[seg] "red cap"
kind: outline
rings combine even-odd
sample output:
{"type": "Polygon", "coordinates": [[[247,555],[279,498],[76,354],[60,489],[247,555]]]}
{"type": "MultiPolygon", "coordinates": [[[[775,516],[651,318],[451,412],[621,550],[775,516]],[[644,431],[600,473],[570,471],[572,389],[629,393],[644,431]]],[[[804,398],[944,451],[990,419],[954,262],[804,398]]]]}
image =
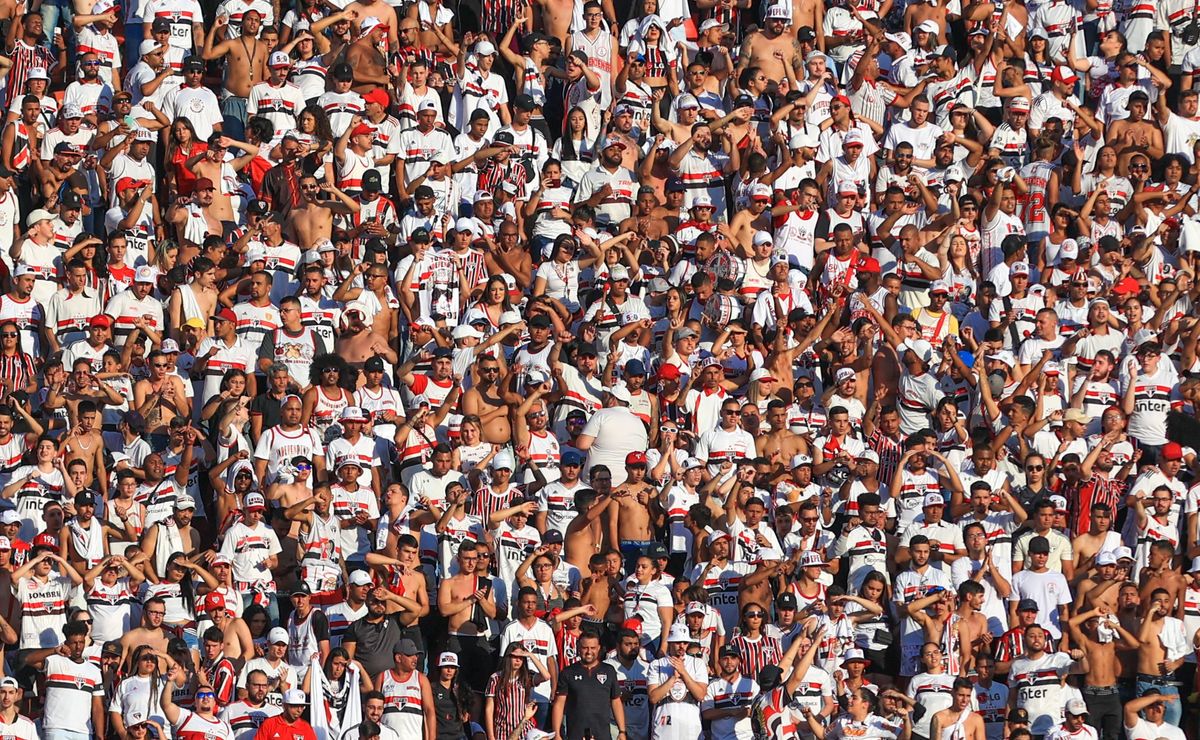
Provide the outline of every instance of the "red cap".
{"type": "Polygon", "coordinates": [[[194,191],[199,191],[211,189],[215,189],[215,185],[211,179],[204,177],[197,179],[194,185],[194,191]]]}
{"type": "Polygon", "coordinates": [[[873,273],[877,274],[881,272],[881,268],[877,259],[870,257],[864,257],[859,261],[858,268],[858,272],[869,273],[873,273]]]}
{"type": "Polygon", "coordinates": [[[640,635],[643,623],[641,618],[637,617],[633,617],[625,620],[622,624],[622,629],[632,630],[640,635]]]}
{"type": "Polygon", "coordinates": [[[385,89],[377,88],[362,96],[366,102],[373,102],[386,108],[390,102],[390,97],[385,89]]]}
{"type": "Polygon", "coordinates": [[[88,327],[100,327],[111,328],[113,323],[112,318],[105,314],[99,314],[92,317],[88,320],[88,327]]]}
{"type": "Polygon", "coordinates": [[[129,189],[139,189],[150,183],[146,180],[141,180],[129,177],[119,178],[115,186],[118,192],[129,189]]]}
{"type": "Polygon", "coordinates": [[[673,364],[665,364],[658,370],[658,378],[662,380],[679,380],[682,374],[679,368],[673,364]]]}
{"type": "Polygon", "coordinates": [[[203,611],[219,610],[226,611],[226,601],[223,595],[215,590],[207,594],[203,603],[203,611]]]}
{"type": "Polygon", "coordinates": [[[1120,295],[1124,294],[1131,295],[1135,295],[1141,292],[1141,287],[1135,278],[1130,277],[1126,277],[1115,284],[1111,289],[1112,293],[1120,295]]]}
{"type": "Polygon", "coordinates": [[[230,308],[225,308],[215,314],[215,318],[231,322],[236,324],[237,319],[235,314],[230,308]]]}
{"type": "Polygon", "coordinates": [[[647,465],[648,463],[645,453],[640,451],[634,451],[627,454],[625,461],[625,466],[647,465]]]}
{"type": "Polygon", "coordinates": [[[59,550],[59,541],[57,537],[51,533],[47,532],[43,532],[35,537],[32,543],[32,547],[47,547],[55,550],[59,550]]]}
{"type": "Polygon", "coordinates": [[[368,135],[373,135],[375,129],[365,123],[359,123],[351,132],[351,136],[368,135]]]}
{"type": "Polygon", "coordinates": [[[848,107],[851,107],[851,102],[847,95],[839,94],[833,98],[833,100],[839,102],[848,107]]]}
{"type": "Polygon", "coordinates": [[[1181,445],[1175,442],[1169,442],[1161,448],[1160,456],[1162,460],[1167,461],[1182,460],[1183,456],[1183,450],[1181,445]]]}

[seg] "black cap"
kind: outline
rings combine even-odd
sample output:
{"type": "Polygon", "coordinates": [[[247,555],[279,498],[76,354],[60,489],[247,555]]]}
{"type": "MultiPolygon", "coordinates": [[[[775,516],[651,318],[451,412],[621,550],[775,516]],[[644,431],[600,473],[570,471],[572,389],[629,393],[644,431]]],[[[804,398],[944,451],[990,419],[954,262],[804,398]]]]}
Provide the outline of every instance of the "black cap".
{"type": "Polygon", "coordinates": [[[493,144],[498,145],[506,144],[510,145],[516,143],[512,133],[508,131],[499,131],[493,138],[493,144]]]}
{"type": "Polygon", "coordinates": [[[558,529],[549,528],[542,538],[542,542],[546,545],[557,544],[561,544],[565,541],[562,534],[558,529]]]}
{"type": "Polygon", "coordinates": [[[426,228],[422,227],[414,230],[410,238],[410,241],[416,243],[428,243],[432,240],[429,232],[426,228]]]}
{"type": "Polygon", "coordinates": [[[185,71],[197,70],[202,71],[204,70],[204,63],[201,58],[193,56],[188,58],[184,63],[183,67],[185,71]]]}
{"type": "Polygon", "coordinates": [[[681,178],[675,176],[667,178],[664,188],[666,193],[679,192],[686,192],[686,187],[681,178]]]}
{"type": "Polygon", "coordinates": [[[1020,724],[1029,724],[1029,718],[1026,710],[1022,708],[1012,708],[1007,715],[1007,720],[1009,723],[1020,724]]]}
{"type": "Polygon", "coordinates": [[[529,94],[518,94],[513,100],[513,104],[515,108],[526,111],[532,111],[536,106],[534,99],[529,94]]]}
{"type": "Polygon", "coordinates": [[[383,358],[375,356],[368,359],[364,364],[364,371],[368,372],[385,371],[385,364],[383,358]]]}
{"type": "Polygon", "coordinates": [[[1111,235],[1107,235],[1100,238],[1097,243],[1101,252],[1117,251],[1121,250],[1120,240],[1111,235]]]}
{"type": "Polygon", "coordinates": [[[408,656],[413,656],[420,655],[422,652],[413,640],[409,638],[403,638],[394,645],[393,653],[408,656]]]}
{"type": "Polygon", "coordinates": [[[165,17],[157,17],[152,23],[152,33],[163,32],[170,32],[172,29],[171,23],[169,19],[165,17]]]}
{"type": "Polygon", "coordinates": [[[434,359],[443,358],[453,358],[453,350],[448,347],[438,347],[431,352],[434,359]]]}
{"type": "Polygon", "coordinates": [[[759,670],[757,681],[762,692],[766,692],[778,686],[782,681],[782,671],[780,667],[776,665],[768,665],[759,670]]]}
{"type": "Polygon", "coordinates": [[[795,610],[799,607],[794,593],[790,592],[784,592],[779,595],[776,600],[776,608],[779,610],[795,610]]]}
{"type": "Polygon", "coordinates": [[[306,581],[301,581],[290,590],[290,595],[294,596],[299,595],[306,595],[311,596],[312,592],[306,581]]]}
{"type": "Polygon", "coordinates": [[[250,202],[247,207],[247,211],[249,214],[262,216],[269,212],[269,205],[267,201],[261,199],[257,199],[250,202]]]}
{"type": "Polygon", "coordinates": [[[362,190],[366,192],[376,193],[381,191],[382,187],[381,177],[379,171],[374,169],[370,169],[365,172],[362,178],[362,190]]]}
{"type": "Polygon", "coordinates": [[[550,42],[550,37],[540,32],[535,31],[524,36],[522,40],[522,45],[526,51],[531,50],[535,44],[543,41],[550,42]]]}
{"type": "Polygon", "coordinates": [[[120,641],[116,640],[105,641],[103,645],[101,653],[102,656],[118,656],[122,655],[123,651],[120,641]]]}
{"type": "Polygon", "coordinates": [[[587,53],[580,49],[576,49],[571,52],[570,57],[575,58],[581,65],[588,66],[590,59],[587,53]]]}
{"type": "Polygon", "coordinates": [[[600,353],[595,345],[591,343],[584,343],[582,342],[578,344],[577,354],[581,356],[593,356],[598,357],[600,353]]]}
{"type": "Polygon", "coordinates": [[[529,320],[529,326],[534,327],[547,328],[553,325],[548,316],[544,314],[537,314],[529,320]]]}
{"type": "Polygon", "coordinates": [[[1032,611],[1039,612],[1040,608],[1035,600],[1028,598],[1019,600],[1017,607],[1017,612],[1032,611]]]}
{"type": "Polygon", "coordinates": [[[330,76],[337,81],[353,81],[353,68],[348,63],[342,62],[337,64],[331,69],[330,76]]]}
{"type": "Polygon", "coordinates": [[[74,498],[74,503],[75,507],[84,506],[96,507],[96,501],[94,495],[87,491],[79,491],[74,498]]]}
{"type": "Polygon", "coordinates": [[[741,657],[741,652],[739,647],[734,644],[724,644],[719,651],[719,657],[741,657]]]}
{"type": "Polygon", "coordinates": [[[737,108],[742,107],[750,107],[754,106],[754,100],[750,95],[742,93],[736,97],[733,102],[733,107],[737,108]]]}
{"type": "Polygon", "coordinates": [[[669,553],[663,544],[656,542],[646,547],[646,556],[653,559],[669,557],[669,553]]]}
{"type": "Polygon", "coordinates": [[[797,33],[797,40],[801,42],[813,41],[817,38],[814,29],[808,26],[804,26],[799,29],[797,33]]]}
{"type": "Polygon", "coordinates": [[[387,246],[383,239],[377,237],[373,237],[366,240],[364,247],[367,252],[386,253],[387,251],[387,246]]]}
{"type": "Polygon", "coordinates": [[[81,198],[77,193],[72,190],[67,190],[62,196],[60,200],[60,208],[70,210],[81,209],[83,205],[81,198]]]}
{"type": "Polygon", "coordinates": [[[1028,546],[1028,552],[1032,554],[1036,553],[1049,554],[1050,550],[1049,540],[1041,535],[1032,537],[1028,546]]]}
{"type": "MultiPolygon", "coordinates": [[[[419,199],[430,198],[434,198],[435,194],[432,188],[426,185],[422,185],[417,187],[414,193],[414,198],[419,199]]],[[[365,177],[364,179],[364,186],[365,184],[365,177]]]]}

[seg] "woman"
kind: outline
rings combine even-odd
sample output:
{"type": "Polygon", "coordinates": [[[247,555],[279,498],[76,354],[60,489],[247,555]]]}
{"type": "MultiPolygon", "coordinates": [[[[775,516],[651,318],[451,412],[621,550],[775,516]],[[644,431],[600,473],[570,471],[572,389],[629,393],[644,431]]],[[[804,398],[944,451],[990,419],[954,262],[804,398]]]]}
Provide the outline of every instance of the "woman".
{"type": "Polygon", "coordinates": [[[311,155],[315,154],[320,157],[321,167],[314,174],[320,182],[334,182],[334,172],[333,165],[332,144],[336,139],[332,132],[327,113],[317,104],[311,104],[302,109],[297,119],[297,130],[311,142],[307,153],[311,155]]]}
{"type": "Polygon", "coordinates": [[[576,315],[580,309],[580,276],[583,267],[594,263],[594,258],[575,259],[580,246],[575,237],[569,234],[562,234],[555,238],[554,246],[548,259],[540,265],[535,275],[532,293],[533,297],[545,296],[555,301],[567,314],[576,315]]]}
{"type": "MultiPolygon", "coordinates": [[[[864,656],[870,663],[872,669],[872,678],[881,685],[890,685],[892,680],[888,674],[889,662],[887,658],[888,647],[891,642],[889,638],[895,631],[896,625],[890,614],[886,600],[887,582],[886,577],[877,571],[872,571],[864,579],[859,589],[858,595],[860,599],[878,604],[882,607],[881,613],[868,619],[855,622],[855,644],[862,647],[864,656]]],[[[848,602],[846,606],[846,614],[853,615],[867,611],[865,607],[856,602],[848,602]]]]}
{"type": "Polygon", "coordinates": [[[671,287],[664,295],[663,305],[665,312],[663,316],[657,320],[652,328],[654,346],[660,346],[669,328],[673,325],[682,326],[688,320],[688,297],[686,291],[679,287],[671,287]]]}
{"type": "Polygon", "coordinates": [[[1115,216],[1123,211],[1133,194],[1134,189],[1131,180],[1117,173],[1118,157],[1115,148],[1105,145],[1097,151],[1095,168],[1089,173],[1083,174],[1083,164],[1082,159],[1073,170],[1072,190],[1077,193],[1091,193],[1103,187],[1108,196],[1110,208],[1110,215],[1115,216]]]}
{"type": "Polygon", "coordinates": [[[1029,99],[1032,100],[1043,93],[1048,80],[1057,63],[1050,55],[1049,42],[1044,30],[1037,29],[1030,32],[1025,58],[1025,66],[1023,81],[1029,88],[1029,99]]]}
{"type": "Polygon", "coordinates": [[[1045,275],[1047,266],[1057,264],[1063,243],[1077,234],[1073,224],[1076,214],[1065,203],[1058,203],[1051,209],[1049,231],[1038,246],[1035,262],[1040,275],[1045,275]]]}
{"type": "Polygon", "coordinates": [[[679,51],[668,32],[666,25],[658,14],[651,14],[642,18],[636,37],[630,43],[628,52],[630,56],[640,53],[644,55],[646,60],[645,77],[643,82],[653,90],[665,89],[669,87],[672,94],[678,94],[678,69],[680,58],[679,51]]]}
{"type": "MultiPolygon", "coordinates": [[[[529,252],[537,258],[539,265],[550,258],[551,249],[558,238],[572,233],[572,214],[570,208],[574,190],[579,180],[570,178],[564,183],[564,174],[568,169],[567,164],[552,157],[544,163],[538,191],[523,207],[523,214],[527,222],[533,223],[529,252]]],[[[555,157],[559,156],[557,148],[561,142],[556,143],[555,157]]]]}
{"type": "MultiPolygon", "coordinates": [[[[271,622],[267,610],[261,605],[256,603],[245,607],[242,617],[246,623],[252,637],[255,648],[255,654],[258,658],[264,655],[267,647],[268,633],[271,627],[271,622]]],[[[241,604],[240,598],[231,602],[227,596],[227,604],[241,604]]]]}
{"type": "Polygon", "coordinates": [[[146,598],[159,597],[166,602],[166,613],[163,619],[163,625],[181,635],[190,648],[197,648],[199,644],[196,622],[198,597],[219,585],[217,580],[207,570],[177,552],[169,556],[162,581],[147,586],[146,598]],[[204,589],[198,588],[197,579],[201,580],[204,589]]]}
{"type": "MultiPolygon", "coordinates": [[[[174,663],[173,659],[147,645],[142,645],[135,648],[130,654],[126,668],[125,678],[117,685],[112,698],[112,709],[119,711],[138,709],[151,720],[165,727],[166,721],[162,714],[159,698],[168,682],[169,666],[174,663]]],[[[187,677],[181,671],[176,686],[182,686],[187,677]]]]}
{"type": "Polygon", "coordinates": [[[208,421],[217,415],[218,411],[223,409],[228,401],[234,401],[246,397],[247,383],[247,376],[245,371],[234,368],[226,371],[220,383],[220,390],[218,395],[214,396],[207,401],[201,410],[200,415],[201,420],[208,421]]]}
{"type": "MultiPolygon", "coordinates": [[[[360,695],[373,690],[373,683],[359,662],[352,659],[346,649],[339,646],[331,649],[324,663],[322,687],[324,691],[324,697],[330,713],[330,737],[338,737],[350,702],[361,702],[360,695]]],[[[311,696],[313,671],[309,671],[305,676],[303,690],[311,696]]]]}
{"type": "Polygon", "coordinates": [[[489,462],[501,450],[500,446],[487,443],[483,439],[483,426],[480,418],[473,414],[463,416],[460,424],[459,437],[459,444],[452,451],[452,468],[465,475],[476,469],[486,470],[489,462]]]}
{"type": "Polygon", "coordinates": [[[84,232],[77,236],[72,246],[63,254],[62,261],[63,265],[69,264],[76,256],[83,261],[87,273],[85,285],[86,289],[95,293],[105,300],[111,297],[108,291],[109,285],[109,272],[107,268],[107,256],[102,253],[100,248],[103,243],[96,240],[91,234],[84,232]]]}
{"type": "Polygon", "coordinates": [[[192,194],[197,177],[186,164],[193,157],[208,150],[207,142],[198,141],[194,126],[187,117],[181,116],[172,123],[170,139],[166,149],[165,162],[169,165],[166,174],[168,189],[168,195],[172,203],[175,198],[188,196],[192,194]]]}
{"type": "Polygon", "coordinates": [[[532,695],[532,688],[548,679],[547,669],[536,656],[525,651],[521,643],[513,641],[508,647],[500,662],[500,670],[492,675],[485,690],[484,722],[488,738],[507,738],[525,720],[522,714],[508,711],[500,712],[498,708],[524,707],[532,695]],[[530,661],[537,670],[530,670],[530,661]]]}
{"type": "Polygon", "coordinates": [[[567,115],[567,123],[565,132],[555,143],[552,149],[552,157],[561,163],[562,174],[566,181],[576,185],[581,182],[582,178],[591,167],[596,155],[596,133],[588,130],[588,120],[583,110],[576,106],[571,108],[567,115]]]}
{"type": "Polygon", "coordinates": [[[742,674],[748,676],[757,676],[760,669],[768,665],[779,665],[784,653],[779,639],[764,632],[768,614],[763,606],[757,603],[751,602],[743,606],[737,634],[730,641],[730,645],[739,648],[742,658],[742,674]]]}
{"type": "MultiPolygon", "coordinates": [[[[932,430],[936,436],[937,451],[945,455],[956,453],[960,460],[966,453],[966,445],[968,438],[965,422],[968,415],[968,410],[963,410],[963,416],[959,415],[960,408],[958,399],[953,396],[946,396],[939,401],[932,418],[933,422],[932,430]]],[[[968,395],[967,404],[971,402],[968,395]]]]}
{"type": "MultiPolygon", "coordinates": [[[[839,715],[826,727],[815,714],[808,711],[806,706],[804,713],[809,728],[817,740],[842,740],[848,738],[879,740],[893,740],[906,734],[904,727],[910,723],[910,715],[904,710],[899,721],[875,714],[877,707],[877,693],[864,686],[851,691],[846,696],[845,711],[839,715]]],[[[900,704],[906,709],[906,705],[900,704]]]]}
{"type": "Polygon", "coordinates": [[[670,591],[661,581],[662,571],[656,559],[640,554],[630,565],[628,553],[626,563],[628,570],[632,571],[633,581],[628,586],[623,598],[624,619],[636,619],[640,621],[643,646],[650,650],[665,655],[667,650],[667,636],[674,619],[674,602],[670,591]],[[658,646],[653,643],[656,638],[660,638],[658,646]]]}
{"type": "Polygon", "coordinates": [[[459,659],[457,654],[452,652],[442,652],[438,658],[435,670],[429,681],[431,689],[437,722],[435,737],[441,740],[460,740],[464,735],[463,730],[473,698],[469,688],[459,682],[459,659]]]}
{"type": "Polygon", "coordinates": [[[552,578],[557,564],[553,556],[549,553],[549,546],[542,546],[535,549],[522,563],[516,571],[516,579],[520,587],[530,587],[536,591],[538,600],[538,612],[548,614],[553,611],[562,609],[569,595],[565,590],[553,582],[552,578]]]}
{"type": "Polygon", "coordinates": [[[19,536],[22,540],[31,541],[37,533],[31,522],[41,522],[45,505],[51,501],[72,500],[77,491],[74,481],[66,475],[65,462],[59,454],[56,440],[44,435],[39,438],[34,451],[35,460],[33,464],[20,466],[12,472],[11,482],[3,490],[0,497],[15,501],[17,514],[21,515],[23,521],[19,536]]]}
{"type": "Polygon", "coordinates": [[[943,654],[937,643],[927,642],[921,648],[919,659],[925,671],[912,678],[910,685],[914,693],[912,697],[916,704],[924,708],[921,717],[913,723],[912,735],[931,739],[930,726],[935,715],[953,704],[951,692],[957,678],[947,672],[943,654]]]}
{"type": "Polygon", "coordinates": [[[3,377],[12,381],[5,388],[7,393],[21,391],[27,394],[36,394],[38,389],[38,380],[32,356],[26,352],[22,351],[20,329],[14,321],[4,321],[0,326],[0,368],[3,372],[3,377]]]}
{"type": "Polygon", "coordinates": [[[338,418],[342,410],[353,404],[354,373],[343,358],[335,354],[324,354],[318,356],[312,364],[309,380],[310,386],[305,392],[302,399],[302,425],[314,428],[322,438],[338,418]]]}
{"type": "Polygon", "coordinates": [[[951,310],[960,323],[974,305],[978,278],[978,274],[973,261],[970,256],[970,249],[967,240],[963,235],[952,230],[948,232],[942,241],[937,253],[937,257],[943,280],[950,285],[950,294],[952,299],[951,310]]]}
{"type": "Polygon", "coordinates": [[[501,275],[492,275],[488,279],[478,301],[467,309],[460,323],[465,324],[477,323],[481,318],[487,320],[487,326],[484,332],[485,338],[500,330],[500,315],[513,310],[509,297],[507,283],[501,275]]]}

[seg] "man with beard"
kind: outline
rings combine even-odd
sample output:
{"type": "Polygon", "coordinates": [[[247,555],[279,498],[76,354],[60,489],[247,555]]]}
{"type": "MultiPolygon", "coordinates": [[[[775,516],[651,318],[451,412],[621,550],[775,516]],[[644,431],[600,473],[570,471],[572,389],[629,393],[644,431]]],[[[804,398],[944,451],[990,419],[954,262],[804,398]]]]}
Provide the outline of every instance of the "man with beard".
{"type": "Polygon", "coordinates": [[[246,697],[228,704],[222,711],[220,717],[229,724],[233,732],[232,740],[253,740],[262,724],[268,719],[282,713],[282,707],[267,701],[267,696],[270,685],[267,675],[262,670],[252,670],[247,676],[245,684],[246,697]]]}
{"type": "Polygon", "coordinates": [[[89,626],[78,620],[62,626],[63,644],[29,652],[25,659],[26,665],[47,675],[64,676],[68,679],[48,682],[43,700],[45,715],[40,727],[46,736],[80,736],[103,737],[105,733],[104,687],[100,668],[84,657],[84,650],[87,644],[89,626]]]}
{"type": "Polygon", "coordinates": [[[482,692],[489,677],[489,661],[480,624],[487,625],[486,619],[495,619],[497,611],[492,585],[489,579],[476,572],[479,561],[476,543],[468,540],[459,545],[457,557],[460,573],[443,580],[438,591],[438,610],[447,621],[447,632],[459,644],[461,661],[466,668],[463,677],[472,690],[482,692]]]}
{"type": "Polygon", "coordinates": [[[300,151],[301,145],[298,134],[293,130],[288,130],[279,145],[281,154],[279,163],[267,170],[263,177],[260,189],[260,195],[267,203],[270,211],[278,213],[286,219],[293,208],[301,207],[303,196],[300,187],[300,151]]]}
{"type": "Polygon", "coordinates": [[[37,173],[38,183],[42,196],[47,199],[53,198],[61,191],[63,184],[79,172],[83,151],[80,147],[72,143],[63,141],[55,145],[51,160],[39,168],[37,173]]]}
{"type": "Polygon", "coordinates": [[[225,225],[220,218],[215,203],[216,184],[208,177],[201,177],[195,183],[192,196],[181,196],[174,201],[165,214],[166,221],[176,227],[181,244],[199,249],[208,235],[225,235],[225,225]]]}
{"type": "Polygon", "coordinates": [[[650,734],[650,706],[647,685],[647,676],[650,666],[642,657],[641,643],[638,634],[630,629],[623,629],[618,633],[616,655],[604,661],[615,670],[620,684],[620,696],[624,709],[625,727],[633,738],[648,738],[650,734]]]}
{"type": "Polygon", "coordinates": [[[158,275],[157,268],[147,265],[142,265],[135,270],[133,282],[129,289],[120,292],[111,298],[105,308],[104,313],[113,318],[113,343],[118,348],[122,348],[133,330],[163,332],[163,303],[152,295],[158,275]]]}
{"type": "Polygon", "coordinates": [[[1037,736],[1045,735],[1053,729],[1064,705],[1067,689],[1062,679],[1065,675],[1087,673],[1089,666],[1088,657],[1082,650],[1073,649],[1068,652],[1047,652],[1047,630],[1040,625],[1032,624],[1024,629],[1024,655],[1013,660],[1009,672],[1009,683],[1012,693],[1010,699],[1014,708],[1027,710],[1030,721],[1030,729],[1037,736]]]}
{"type": "MultiPolygon", "coordinates": [[[[387,59],[379,50],[381,42],[385,36],[391,35],[389,46],[394,48],[396,43],[395,31],[396,23],[391,21],[384,22],[376,14],[365,14],[360,25],[358,38],[350,44],[345,53],[345,61],[354,71],[354,91],[364,95],[369,93],[378,87],[387,87],[391,81],[387,68],[387,59]]],[[[370,5],[378,13],[384,9],[394,17],[395,13],[389,6],[376,0],[369,3],[354,2],[353,6],[370,5]]]]}
{"type": "Polygon", "coordinates": [[[625,144],[620,138],[610,137],[602,143],[598,165],[589,170],[582,178],[575,196],[575,203],[587,205],[595,210],[598,225],[617,224],[630,217],[636,183],[634,173],[623,166],[625,144]]]}
{"type": "Polygon", "coordinates": [[[285,232],[299,247],[303,251],[313,249],[331,238],[335,214],[346,216],[359,213],[361,207],[357,201],[338,188],[330,184],[319,184],[316,177],[310,174],[306,174],[301,177],[300,186],[304,199],[298,206],[290,211],[285,222],[285,232]]]}
{"type": "MultiPolygon", "coordinates": [[[[562,727],[564,718],[568,718],[566,732],[562,734],[563,740],[583,740],[585,733],[593,728],[604,728],[615,724],[617,729],[616,740],[629,740],[618,672],[611,664],[601,662],[600,638],[593,633],[585,632],[577,641],[579,660],[561,671],[551,712],[550,726],[557,728],[562,727]]],[[[647,669],[647,679],[651,671],[647,669]]]]}

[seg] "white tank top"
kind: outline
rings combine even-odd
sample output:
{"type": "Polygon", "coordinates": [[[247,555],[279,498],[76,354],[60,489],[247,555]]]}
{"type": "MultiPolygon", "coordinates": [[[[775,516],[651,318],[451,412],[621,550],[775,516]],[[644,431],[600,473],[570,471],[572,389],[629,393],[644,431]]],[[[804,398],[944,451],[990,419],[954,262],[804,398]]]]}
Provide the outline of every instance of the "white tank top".
{"type": "Polygon", "coordinates": [[[338,388],[339,395],[335,398],[326,397],[325,391],[317,386],[314,408],[308,424],[317,430],[322,437],[328,429],[338,418],[342,410],[350,405],[350,396],[344,389],[338,388]]]}
{"type": "Polygon", "coordinates": [[[315,593],[337,589],[341,554],[339,544],[340,521],[331,512],[328,518],[323,520],[313,511],[311,526],[307,529],[302,531],[299,539],[303,552],[301,560],[303,579],[315,593]]]}
{"type": "Polygon", "coordinates": [[[413,671],[407,680],[402,681],[396,678],[394,670],[388,670],[384,674],[380,691],[384,694],[385,702],[382,719],[382,724],[396,731],[401,738],[412,738],[421,737],[424,718],[422,708],[422,698],[418,672],[413,671]]]}

